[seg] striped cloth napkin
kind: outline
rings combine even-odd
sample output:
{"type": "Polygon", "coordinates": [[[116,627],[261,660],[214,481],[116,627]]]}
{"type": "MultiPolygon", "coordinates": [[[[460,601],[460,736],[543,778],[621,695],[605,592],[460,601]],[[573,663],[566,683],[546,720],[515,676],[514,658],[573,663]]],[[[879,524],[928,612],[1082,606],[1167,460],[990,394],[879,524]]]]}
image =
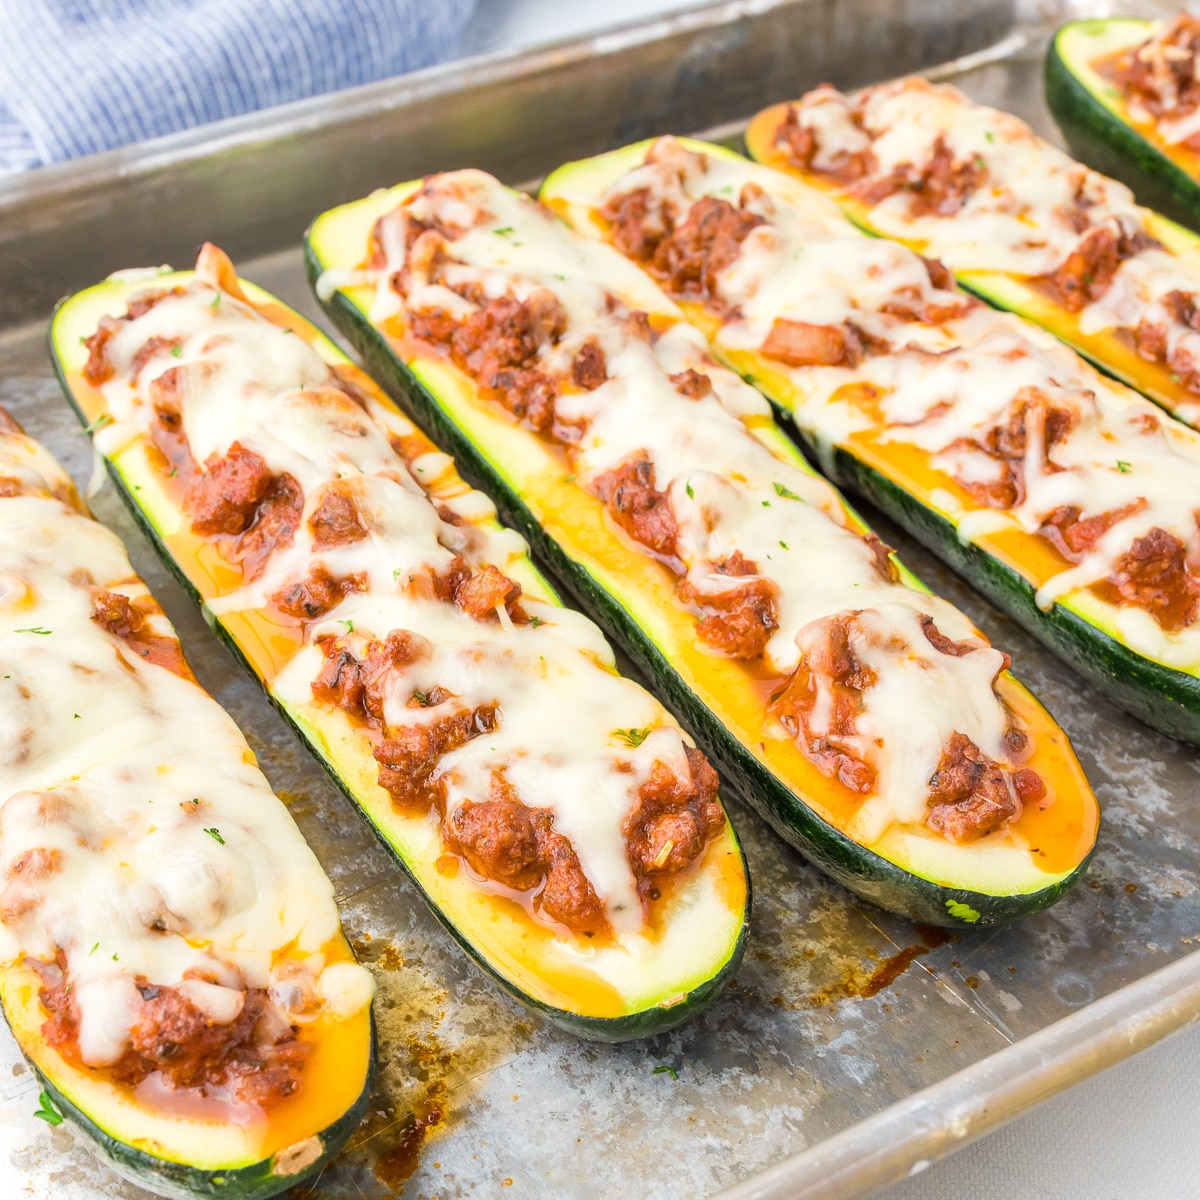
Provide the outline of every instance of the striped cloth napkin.
{"type": "Polygon", "coordinates": [[[0,0],[0,175],[67,160],[220,119],[410,71],[455,56],[475,0],[0,0]]]}

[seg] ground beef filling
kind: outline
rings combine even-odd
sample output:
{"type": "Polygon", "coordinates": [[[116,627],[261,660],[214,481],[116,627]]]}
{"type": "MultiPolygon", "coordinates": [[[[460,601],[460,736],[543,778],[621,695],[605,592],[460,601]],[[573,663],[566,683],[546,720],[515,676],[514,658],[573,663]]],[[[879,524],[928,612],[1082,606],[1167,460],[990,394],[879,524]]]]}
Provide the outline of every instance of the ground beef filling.
{"type": "Polygon", "coordinates": [[[716,197],[704,196],[693,203],[682,223],[672,227],[669,216],[652,204],[648,189],[639,189],[610,199],[604,210],[615,244],[624,253],[645,265],[678,298],[720,305],[717,276],[738,258],[741,243],[754,228],[765,223],[762,217],[716,197]]]}
{"type": "Polygon", "coordinates": [[[649,779],[639,788],[639,803],[622,825],[627,842],[627,856],[644,898],[655,899],[659,884],[664,880],[685,870],[700,857],[706,845],[724,829],[726,818],[718,797],[719,779],[703,753],[691,747],[685,747],[690,778],[684,779],[659,762],[655,763],[649,779]]]}
{"type": "Polygon", "coordinates": [[[1022,810],[1022,799],[999,765],[983,753],[970,738],[956,731],[945,748],[939,766],[930,781],[928,824],[952,842],[968,841],[999,829],[1015,820],[1022,810]]]}
{"type": "MultiPolygon", "coordinates": [[[[409,631],[394,631],[384,643],[372,642],[361,660],[338,638],[321,639],[325,662],[312,690],[317,699],[336,705],[353,719],[380,732],[373,752],[379,767],[378,781],[399,811],[412,815],[439,814],[446,847],[462,857],[479,876],[528,895],[534,911],[587,937],[610,931],[604,909],[567,838],[553,830],[553,813],[524,805],[501,771],[494,774],[487,801],[466,801],[448,815],[440,762],[443,756],[498,727],[500,712],[498,703],[449,710],[454,697],[442,688],[413,693],[406,705],[412,710],[447,708],[432,720],[404,724],[386,723],[383,704],[396,670],[428,656],[429,643],[409,631]]],[[[647,903],[657,898],[654,881],[662,882],[690,867],[725,823],[717,794],[717,776],[700,752],[687,749],[691,780],[678,779],[659,762],[639,794],[639,806],[625,823],[629,860],[647,903]]]]}
{"type": "MultiPolygon", "coordinates": [[[[268,1108],[299,1090],[307,1047],[296,1038],[297,1030],[283,1019],[264,988],[247,988],[240,1014],[230,1024],[216,1024],[177,988],[151,984],[140,976],[135,982],[142,1001],[125,1052],[115,1064],[102,1070],[118,1083],[135,1086],[155,1072],[167,1088],[215,1091],[236,1101],[268,1108]]],[[[48,1043],[69,1060],[81,1065],[78,1044],[79,1015],[62,954],[56,964],[37,964],[46,985],[39,992],[39,999],[49,1015],[41,1029],[48,1043]]]]}
{"type": "Polygon", "coordinates": [[[1089,227],[1067,258],[1054,272],[1041,277],[1040,282],[1067,311],[1076,312],[1102,297],[1108,289],[1122,262],[1145,250],[1160,244],[1140,230],[1127,231],[1123,226],[1115,228],[1110,224],[1089,227]]]}
{"type": "MultiPolygon", "coordinates": [[[[143,316],[162,301],[170,297],[184,294],[184,288],[149,290],[130,299],[125,317],[119,318],[105,316],[100,319],[96,332],[83,341],[89,353],[83,371],[85,378],[91,383],[98,386],[110,380],[114,375],[115,367],[109,356],[109,345],[113,337],[127,324],[143,316]]],[[[164,343],[166,349],[176,343],[165,339],[150,339],[155,342],[164,343]]],[[[139,361],[133,374],[150,358],[149,354],[139,361]]]]}
{"type": "Polygon", "coordinates": [[[777,604],[778,588],[772,581],[758,576],[758,565],[737,551],[714,565],[714,574],[746,579],[744,583],[714,593],[707,585],[702,589],[685,579],[677,589],[680,599],[697,607],[701,614],[696,628],[700,639],[714,649],[735,658],[747,660],[759,657],[764,653],[767,643],[779,624],[777,604]]]}
{"type": "Polygon", "coordinates": [[[1072,421],[1071,412],[1052,405],[1042,392],[1030,387],[1019,391],[1007,420],[987,431],[981,440],[965,439],[953,443],[945,449],[950,452],[960,448],[970,451],[983,451],[998,467],[997,475],[988,481],[966,476],[956,476],[957,480],[977,502],[994,508],[1012,509],[1024,502],[1025,494],[1024,466],[1029,437],[1040,439],[1045,470],[1058,471],[1051,457],[1056,446],[1065,441],[1070,432],[1072,421]]]}
{"type": "MultiPolygon", "coordinates": [[[[798,109],[793,105],[789,105],[782,120],[775,130],[775,143],[792,165],[801,170],[819,173],[843,185],[853,183],[870,173],[874,155],[868,150],[851,154],[843,151],[833,155],[826,155],[827,161],[824,167],[818,168],[815,163],[816,155],[821,148],[815,131],[800,123],[798,109]]],[[[862,121],[857,113],[852,113],[851,118],[857,125],[862,121]]]]}
{"type": "Polygon", "coordinates": [[[589,938],[610,932],[604,906],[584,873],[570,841],[553,829],[553,815],[549,810],[529,807],[519,801],[511,785],[500,772],[493,775],[489,798],[481,802],[467,801],[454,811],[446,827],[447,842],[478,875],[520,892],[531,894],[533,910],[589,938]]]}
{"type": "MultiPolygon", "coordinates": [[[[1140,357],[1147,361],[1166,366],[1179,385],[1192,394],[1200,394],[1200,362],[1196,361],[1184,340],[1177,342],[1174,349],[1170,348],[1167,324],[1154,322],[1143,318],[1133,332],[1134,345],[1140,357]]],[[[1200,306],[1195,295],[1174,291],[1163,296],[1163,302],[1178,322],[1192,331],[1200,332],[1200,306]]]]}
{"type": "Polygon", "coordinates": [[[303,495],[297,481],[289,474],[274,474],[259,455],[235,441],[226,455],[209,459],[203,472],[184,496],[184,509],[191,518],[193,531],[205,537],[226,539],[222,552],[229,560],[240,562],[247,579],[256,578],[275,549],[290,546],[303,515],[303,495]]]}
{"type": "MultiPolygon", "coordinates": [[[[875,673],[857,658],[849,636],[855,613],[831,619],[826,636],[771,701],[771,711],[823,771],[857,794],[868,795],[876,785],[876,771],[855,752],[858,716],[863,712],[863,693],[878,682],[875,673]],[[811,725],[821,696],[816,679],[823,680],[832,698],[826,726],[817,732],[811,725]]],[[[1024,802],[1035,802],[1046,794],[1042,779],[1030,768],[1007,769],[988,757],[965,734],[952,734],[929,785],[927,825],[952,841],[961,842],[980,837],[1010,824],[1019,816],[1024,802]]],[[[960,658],[978,648],[977,643],[953,641],[939,630],[932,616],[921,617],[923,634],[936,651],[960,658]]],[[[1005,739],[1011,760],[1025,753],[1029,738],[1014,727],[1005,739]]]]}
{"type": "MultiPolygon", "coordinates": [[[[1127,99],[1138,104],[1154,117],[1182,118],[1200,105],[1200,81],[1196,73],[1196,61],[1200,46],[1200,19],[1187,12],[1180,12],[1155,36],[1116,57],[1111,64],[1110,76],[1127,99]]],[[[1200,138],[1194,136],[1183,143],[1194,149],[1200,148],[1200,138]]]]}
{"type": "Polygon", "coordinates": [[[101,590],[93,596],[92,620],[123,641],[137,654],[148,661],[164,667],[181,676],[190,677],[190,671],[185,662],[179,642],[172,636],[155,634],[148,624],[146,614],[122,594],[101,590]]]}
{"type": "Polygon", "coordinates": [[[668,495],[655,489],[655,468],[648,458],[638,457],[598,476],[591,487],[605,503],[615,522],[632,538],[665,559],[675,557],[677,525],[668,495]]]}

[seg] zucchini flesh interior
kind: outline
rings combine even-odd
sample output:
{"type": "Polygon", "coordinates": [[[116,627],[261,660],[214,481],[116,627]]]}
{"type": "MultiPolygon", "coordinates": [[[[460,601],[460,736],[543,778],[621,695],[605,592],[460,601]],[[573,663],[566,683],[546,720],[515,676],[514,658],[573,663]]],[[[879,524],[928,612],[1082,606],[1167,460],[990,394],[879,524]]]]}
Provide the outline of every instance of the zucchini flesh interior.
{"type": "MultiPolygon", "coordinates": [[[[777,141],[777,131],[792,105],[780,104],[758,114],[747,129],[746,144],[753,159],[792,174],[831,196],[851,220],[873,235],[894,239],[923,255],[943,261],[962,286],[994,306],[1023,316],[1073,347],[1103,371],[1140,391],[1179,419],[1194,425],[1200,422],[1200,375],[1191,371],[1174,347],[1197,337],[1163,298],[1174,290],[1189,294],[1200,292],[1200,263],[1197,236],[1152,210],[1137,207],[1124,186],[1081,166],[1034,134],[1019,118],[971,102],[953,89],[910,77],[863,93],[906,106],[904,121],[871,145],[886,146],[910,133],[920,159],[931,130],[944,131],[959,170],[975,171],[965,203],[954,213],[956,201],[947,201],[948,216],[935,213],[909,217],[902,193],[870,205],[856,188],[840,184],[829,174],[801,169],[777,141]],[[1101,295],[1107,269],[1082,262],[1071,285],[1083,307],[1073,311],[1040,277],[1068,266],[1079,236],[1063,215],[1075,187],[1097,213],[1109,214],[1134,241],[1117,251],[1124,256],[1142,237],[1162,246],[1136,252],[1101,295]],[[1000,194],[1021,186],[1021,216],[989,216],[1000,194]],[[1146,328],[1162,326],[1171,361],[1137,330],[1144,320],[1146,328]]],[[[821,88],[799,102],[801,109],[819,99],[823,109],[859,102],[821,88]]]]}
{"type": "MultiPolygon", "coordinates": [[[[338,603],[306,622],[284,620],[276,606],[241,586],[242,575],[193,529],[183,507],[185,484],[145,435],[122,425],[98,430],[98,444],[123,492],[170,563],[204,606],[212,625],[262,682],[269,695],[416,883],[433,911],[467,952],[513,996],[563,1027],[589,1038],[619,1040],[655,1033],[678,1024],[711,999],[736,968],[744,945],[749,895],[744,859],[727,818],[691,869],[670,885],[653,913],[653,922],[594,942],[543,921],[530,910],[530,896],[481,882],[457,853],[448,853],[434,811],[402,811],[382,785],[368,730],[311,692],[322,654],[313,636],[383,640],[392,590],[419,586],[402,556],[381,588],[372,575],[363,592],[351,588],[338,603]]],[[[525,694],[542,703],[543,722],[537,731],[524,727],[529,757],[537,761],[538,740],[553,736],[573,698],[555,700],[559,666],[585,679],[580,688],[595,693],[599,719],[611,718],[613,729],[586,731],[606,744],[595,759],[606,772],[624,757],[644,775],[651,755],[683,744],[672,717],[646,692],[617,674],[608,645],[588,621],[565,608],[529,560],[522,539],[498,526],[490,500],[465,486],[447,455],[441,454],[314,326],[253,285],[237,280],[221,252],[206,248],[220,266],[211,311],[224,304],[258,321],[274,337],[288,331],[311,349],[302,357],[310,374],[333,369],[338,380],[360,398],[372,421],[363,435],[381,442],[388,477],[408,490],[390,498],[409,507],[415,538],[432,522],[448,521],[522,589],[520,602],[530,620],[515,631],[507,614],[471,626],[477,638],[507,638],[522,672],[512,702],[519,707],[525,694]],[[542,653],[528,658],[532,638],[542,653]]],[[[106,318],[123,314],[132,295],[147,290],[188,289],[197,278],[193,272],[173,272],[151,280],[120,275],[63,302],[50,329],[53,354],[68,397],[91,427],[114,413],[104,391],[84,377],[88,349],[81,342],[106,318]]],[[[591,759],[567,747],[562,761],[578,770],[566,815],[583,820],[586,838],[589,802],[595,809],[596,856],[609,852],[611,827],[622,819],[599,790],[591,759]]],[[[408,554],[407,543],[391,538],[388,512],[380,510],[367,542],[408,554]]],[[[414,686],[404,713],[445,702],[414,686]]],[[[508,737],[502,698],[497,732],[476,737],[471,747],[508,737]]],[[[322,485],[302,459],[297,466],[312,497],[322,485]]],[[[203,338],[179,351],[183,366],[204,350],[203,338]]],[[[447,621],[468,621],[453,605],[437,605],[447,621]]],[[[458,624],[434,638],[461,636],[458,624]]],[[[593,849],[574,837],[581,856],[593,849]]],[[[211,271],[196,283],[211,288],[211,271]]],[[[518,763],[510,781],[520,786],[518,763]]]]}
{"type": "MultiPolygon", "coordinates": [[[[28,752],[0,763],[0,856],[7,880],[0,906],[0,996],[6,1018],[53,1105],[83,1131],[119,1172],[159,1195],[273,1196],[316,1172],[340,1149],[365,1112],[374,1064],[370,976],[355,960],[340,928],[331,885],[232,722],[192,678],[170,624],[132,568],[119,539],[89,518],[61,466],[0,411],[0,672],[4,711],[28,752]],[[176,1030],[200,1013],[223,1027],[262,997],[259,988],[297,983],[294,1011],[266,1002],[273,1021],[292,1022],[301,1062],[292,1080],[263,1106],[245,1096],[236,1075],[159,1083],[171,1060],[137,1061],[129,1029],[160,1020],[155,1006],[169,1004],[176,1030]]],[[[190,1038],[164,1036],[187,1056],[190,1038]]]]}
{"type": "MultiPolygon", "coordinates": [[[[1080,873],[1094,845],[1098,817],[1095,801],[1064,736],[1026,690],[1006,672],[998,681],[999,692],[1034,739],[1032,767],[1051,783],[1056,799],[1044,812],[1032,804],[1010,834],[956,845],[920,824],[893,824],[865,845],[852,833],[863,797],[823,773],[766,714],[768,696],[781,681],[707,649],[697,636],[696,616],[679,602],[676,575],[616,527],[599,498],[580,483],[558,446],[519,423],[444,354],[413,336],[362,270],[376,222],[419,188],[411,182],[321,215],[307,237],[310,273],[331,316],[362,353],[372,371],[495,497],[587,607],[649,674],[718,762],[781,835],[837,879],[883,907],[941,924],[993,923],[1032,912],[1052,902],[1080,873]]],[[[494,256],[498,279],[511,250],[530,277],[559,283],[568,312],[587,303],[575,284],[605,288],[631,309],[647,312],[661,348],[678,329],[678,310],[646,276],[610,253],[593,262],[585,240],[558,247],[564,259],[532,265],[530,247],[542,228],[515,196],[488,180],[487,210],[494,218],[487,255],[494,256]]],[[[751,412],[733,437],[757,439],[779,465],[776,472],[812,497],[816,477],[764,409],[751,412]]],[[[708,486],[700,460],[694,478],[680,475],[671,487],[672,502],[681,507],[708,486]]],[[[840,524],[865,531],[860,520],[831,489],[821,494],[840,524]]],[[[801,497],[779,481],[752,505],[796,503],[801,497]]],[[[731,390],[728,375],[702,356],[696,363],[726,395],[731,390]]],[[[943,602],[930,600],[948,621],[970,624],[943,602]]],[[[489,179],[477,172],[462,172],[472,188],[489,179]]],[[[911,589],[924,590],[902,567],[902,579],[911,589]]],[[[489,232],[480,225],[469,236],[483,239],[489,232]]],[[[647,426],[658,410],[645,409],[647,426]]]]}
{"type": "Polygon", "coordinates": [[[1124,17],[1087,19],[1069,22],[1058,30],[1047,49],[1044,71],[1047,104],[1072,151],[1084,163],[1127,184],[1141,203],[1194,230],[1200,227],[1200,154],[1184,142],[1169,142],[1149,113],[1133,113],[1127,99],[1111,77],[1111,65],[1118,55],[1133,51],[1162,30],[1164,22],[1124,17]]]}
{"type": "MultiPolygon", "coordinates": [[[[905,429],[930,409],[925,393],[905,392],[882,351],[850,367],[790,366],[762,354],[763,334],[738,319],[725,322],[709,307],[685,303],[689,315],[706,327],[717,355],[748,375],[797,426],[801,436],[826,467],[883,508],[1121,705],[1156,727],[1186,740],[1200,740],[1200,686],[1195,624],[1172,636],[1143,610],[1111,602],[1090,586],[1064,590],[1069,564],[1038,531],[1042,518],[1022,523],[976,498],[937,454],[942,444],[925,446],[905,429]],[[914,396],[912,413],[892,424],[879,406],[892,394],[914,396]]],[[[1114,457],[1091,464],[1097,487],[1124,493],[1149,488],[1159,503],[1187,507],[1195,482],[1200,436],[1181,424],[1165,419],[1139,397],[1102,377],[1036,328],[944,289],[930,292],[954,312],[925,331],[917,321],[899,322],[898,345],[929,345],[945,360],[970,370],[990,361],[993,375],[969,388],[945,385],[946,420],[974,400],[1012,402],[1003,360],[1028,361],[1047,391],[1097,396],[1114,457]]],[[[767,315],[820,301],[822,314],[849,303],[844,287],[858,287],[853,259],[876,259],[915,286],[932,287],[919,262],[901,247],[862,237],[818,192],[777,171],[752,164],[721,148],[684,140],[684,147],[730,165],[731,182],[714,179],[714,186],[737,189],[750,179],[767,192],[785,229],[820,228],[820,252],[837,261],[844,280],[818,294],[787,265],[761,294],[767,315]]],[[[600,211],[608,191],[644,160],[648,142],[561,168],[547,180],[542,196],[574,225],[604,239],[612,234],[600,211]]],[[[928,363],[909,352],[915,379],[925,380],[928,363]]],[[[877,308],[888,300],[886,289],[871,301],[877,308]]],[[[1143,512],[1148,521],[1157,511],[1153,504],[1143,512]]],[[[1121,500],[1088,511],[1119,507],[1121,500]]]]}

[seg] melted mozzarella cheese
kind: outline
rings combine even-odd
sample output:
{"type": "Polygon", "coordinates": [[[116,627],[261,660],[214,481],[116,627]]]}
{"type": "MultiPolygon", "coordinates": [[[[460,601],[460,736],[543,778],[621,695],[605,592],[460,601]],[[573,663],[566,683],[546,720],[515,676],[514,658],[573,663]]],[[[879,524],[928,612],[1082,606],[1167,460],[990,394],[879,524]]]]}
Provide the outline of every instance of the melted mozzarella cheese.
{"type": "MultiPolygon", "coordinates": [[[[821,138],[815,169],[829,165],[822,155],[871,149],[877,165],[869,178],[884,178],[897,167],[928,164],[939,137],[949,147],[957,164],[976,163],[984,170],[983,183],[968,194],[960,210],[950,216],[913,213],[913,194],[903,188],[870,208],[871,225],[888,236],[916,240],[955,271],[996,271],[1023,277],[1052,274],[1076,247],[1087,230],[1106,225],[1153,237],[1146,210],[1136,205],[1127,187],[1088,169],[1040,138],[1020,119],[970,101],[954,88],[907,79],[869,89],[852,100],[826,86],[811,93],[798,104],[798,120],[821,138]]],[[[1166,298],[1175,291],[1187,296],[1200,295],[1200,257],[1151,246],[1123,260],[1108,290],[1079,313],[1080,331],[1089,336],[1111,329],[1136,330],[1143,322],[1163,330],[1171,369],[1181,376],[1200,366],[1200,336],[1166,298]]],[[[1182,401],[1175,410],[1190,422],[1200,419],[1200,401],[1182,401]]],[[[1185,137],[1196,131],[1200,110],[1181,121],[1185,137]]]]}
{"type": "MultiPolygon", "coordinates": [[[[21,434],[0,434],[0,462],[38,463],[29,493],[0,499],[0,869],[6,882],[0,897],[0,958],[7,962],[64,954],[80,1016],[79,1044],[83,1062],[100,1067],[121,1058],[140,1005],[135,979],[182,988],[216,1023],[229,1023],[240,1011],[242,986],[265,987],[291,1021],[310,1020],[321,1008],[295,1008],[294,980],[335,993],[340,1016],[369,1004],[373,989],[369,974],[355,964],[324,965],[324,949],[340,930],[332,886],[282,804],[274,797],[233,721],[194,683],[146,661],[90,618],[97,588],[139,599],[147,595],[116,536],[56,497],[71,487],[58,464],[21,434]],[[188,971],[214,977],[222,983],[183,980],[188,971]]],[[[158,612],[150,620],[156,634],[172,633],[158,612]]]]}
{"type": "MultiPolygon", "coordinates": [[[[677,310],[640,272],[631,280],[629,262],[606,245],[587,242],[542,210],[478,171],[437,176],[403,211],[384,219],[383,244],[395,253],[372,278],[378,288],[374,311],[384,311],[390,302],[377,298],[406,263],[405,238],[386,234],[387,225],[409,219],[464,224],[463,197],[469,197],[476,213],[466,233],[445,242],[442,278],[481,286],[486,296],[525,299],[544,289],[557,297],[567,315],[567,330],[556,344],[541,347],[542,365],[562,378],[583,345],[594,341],[604,352],[608,378],[592,391],[566,390],[555,403],[559,419],[584,426],[571,448],[573,469],[585,485],[622,463],[646,455],[654,466],[655,488],[668,493],[678,529],[676,551],[698,596],[715,596],[747,581],[720,573],[718,565],[738,551],[776,586],[779,625],[766,646],[766,664],[783,676],[795,671],[810,640],[834,616],[862,613],[885,648],[873,650],[882,683],[869,691],[863,718],[863,756],[876,768],[879,786],[862,811],[863,834],[874,841],[894,822],[923,824],[927,811],[928,786],[949,733],[959,729],[999,762],[1009,758],[1002,736],[1009,715],[992,688],[1004,656],[982,643],[967,618],[943,600],[880,577],[870,544],[851,525],[837,493],[824,481],[778,457],[751,433],[745,420],[769,414],[767,403],[735,374],[712,360],[700,331],[678,320],[650,342],[632,331],[628,313],[643,304],[670,320],[677,310]],[[943,634],[978,646],[959,659],[934,651],[919,624],[921,614],[932,615],[943,634]],[[669,377],[689,368],[708,376],[714,389],[697,400],[681,394],[669,377]]],[[[927,271],[898,247],[849,234],[837,210],[808,189],[796,187],[797,209],[778,210],[787,232],[762,238],[762,258],[773,263],[805,238],[805,252],[832,231],[844,235],[813,258],[849,280],[863,256],[884,265],[881,277],[862,286],[879,306],[899,288],[930,289],[927,271]]],[[[744,263],[730,267],[747,322],[763,321],[776,297],[774,273],[744,263]]],[[[731,173],[716,159],[705,166],[704,188],[737,195],[747,180],[778,181],[774,172],[737,163],[731,173]]],[[[660,181],[665,189],[688,186],[685,172],[650,167],[625,178],[620,191],[660,181]]],[[[819,298],[796,300],[815,315],[831,302],[848,311],[853,303],[832,278],[819,298]]],[[[421,284],[406,294],[409,310],[442,306],[421,284]]]]}
{"type": "Polygon", "coordinates": [[[1115,221],[1131,229],[1142,228],[1143,220],[1128,188],[1088,169],[1039,137],[1018,117],[972,102],[955,88],[912,77],[867,89],[852,99],[827,86],[816,90],[797,103],[798,121],[817,134],[823,155],[871,150],[875,162],[868,179],[882,179],[907,166],[924,167],[933,157],[939,139],[949,149],[956,164],[975,164],[984,171],[983,181],[952,216],[914,213],[912,192],[902,188],[871,207],[871,222],[887,235],[925,241],[929,252],[955,271],[993,270],[1035,277],[1055,271],[1077,244],[1081,234],[1071,220],[1077,196],[1085,200],[1088,221],[1094,227],[1115,221]],[[840,112],[836,123],[829,118],[830,109],[840,112]]]}
{"type": "Polygon", "coordinates": [[[305,491],[305,515],[312,514],[330,481],[350,495],[369,536],[359,541],[317,549],[307,520],[300,523],[291,546],[275,551],[260,578],[210,602],[216,614],[257,609],[319,562],[336,578],[359,575],[365,583],[305,630],[306,643],[271,684],[276,697],[296,705],[313,704],[311,686],[324,661],[316,639],[333,633],[364,657],[367,643],[407,629],[427,640],[428,655],[392,674],[384,707],[389,726],[429,725],[467,706],[500,705],[497,728],[442,756],[438,765],[448,816],[467,800],[486,801],[494,774],[502,772],[525,805],[553,812],[555,829],[569,838],[618,938],[638,937],[645,923],[622,829],[657,761],[670,762],[682,778],[689,777],[682,736],[657,700],[615,671],[612,651],[595,625],[577,613],[527,597],[521,603],[537,623],[513,625],[505,611],[481,621],[430,595],[420,579],[445,570],[457,554],[477,568],[489,563],[507,572],[528,550],[513,531],[479,525],[457,526],[443,522],[425,489],[437,488],[439,502],[474,521],[495,515],[489,500],[463,486],[446,498],[438,483],[454,473],[451,458],[428,452],[407,465],[390,441],[415,432],[411,424],[370,397],[361,406],[339,389],[329,368],[311,346],[247,305],[197,279],[183,294],[165,299],[111,338],[116,377],[103,388],[117,422],[100,433],[107,451],[144,432],[153,416],[154,381],[174,368],[189,372],[181,400],[184,428],[196,459],[225,454],[235,441],[262,457],[273,472],[289,472],[305,491]],[[163,349],[130,381],[128,368],[141,347],[152,337],[185,339],[177,354],[163,349]],[[410,707],[410,697],[444,687],[453,697],[439,706],[410,707]],[[629,728],[654,730],[637,749],[625,744],[616,731],[629,728]]]}
{"type": "MultiPolygon", "coordinates": [[[[690,204],[704,194],[737,193],[747,181],[760,185],[777,207],[769,226],[775,250],[766,258],[752,245],[719,276],[719,297],[737,313],[717,333],[715,346],[730,351],[759,349],[777,317],[812,317],[812,298],[843,292],[827,320],[846,317],[891,345],[888,353],[867,355],[856,367],[775,367],[794,383],[796,418],[830,444],[845,444],[854,433],[873,432],[882,440],[909,443],[930,453],[933,465],[963,482],[985,483],[999,478],[1000,464],[977,445],[1033,390],[1072,415],[1071,433],[1047,458],[1039,431],[1031,426],[1024,466],[1025,496],[1015,508],[1004,511],[956,503],[953,513],[964,541],[1012,527],[1034,534],[1056,507],[1076,506],[1082,520],[1141,502],[1139,510],[1116,522],[1078,565],[1034,582],[1044,608],[1108,577],[1132,542],[1159,527],[1183,542],[1190,563],[1200,555],[1200,433],[1163,418],[1155,406],[1101,376],[1050,335],[1028,323],[963,297],[956,313],[932,326],[902,312],[914,295],[910,282],[888,295],[876,266],[879,241],[862,236],[842,218],[840,240],[866,246],[862,256],[848,254],[833,266],[806,234],[806,216],[790,212],[799,183],[771,170],[742,162],[712,159],[702,166],[682,147],[664,168],[690,204]],[[866,383],[876,389],[873,409],[861,407],[847,385],[866,383]]],[[[1105,605],[1112,626],[1131,648],[1171,667],[1200,668],[1200,625],[1167,633],[1148,613],[1105,605]]],[[[937,291],[926,281],[920,299],[941,307],[953,294],[937,291]]],[[[650,179],[644,167],[614,183],[610,194],[622,194],[631,179],[650,179]]],[[[898,255],[924,270],[917,255],[892,243],[885,259],[898,255]]]]}

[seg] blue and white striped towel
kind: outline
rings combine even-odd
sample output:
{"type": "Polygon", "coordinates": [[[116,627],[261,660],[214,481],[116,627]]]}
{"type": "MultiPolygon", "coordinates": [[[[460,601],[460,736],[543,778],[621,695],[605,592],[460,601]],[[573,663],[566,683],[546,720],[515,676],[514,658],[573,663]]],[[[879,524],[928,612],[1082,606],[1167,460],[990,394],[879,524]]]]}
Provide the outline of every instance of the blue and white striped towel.
{"type": "Polygon", "coordinates": [[[204,123],[410,71],[455,56],[475,0],[0,0],[0,174],[66,160],[204,123]]]}

